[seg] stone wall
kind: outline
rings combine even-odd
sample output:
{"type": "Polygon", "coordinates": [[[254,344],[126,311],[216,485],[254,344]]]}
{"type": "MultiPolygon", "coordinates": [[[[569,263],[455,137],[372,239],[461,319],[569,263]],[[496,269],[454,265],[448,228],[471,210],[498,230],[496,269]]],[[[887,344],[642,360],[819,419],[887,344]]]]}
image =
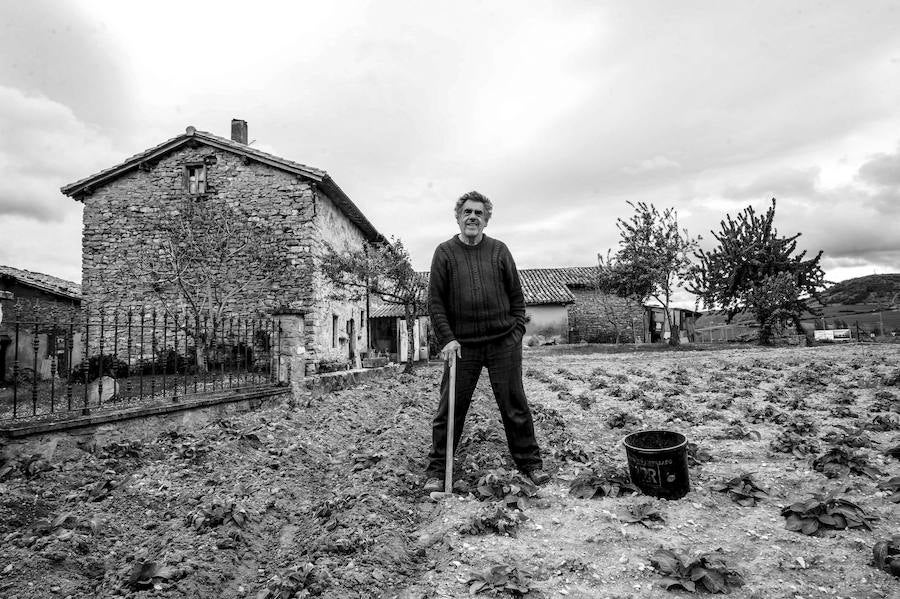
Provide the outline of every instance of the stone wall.
{"type": "MultiPolygon", "coordinates": [[[[330,344],[331,314],[336,311],[345,319],[360,312],[360,306],[334,308],[316,275],[316,254],[322,250],[322,239],[346,238],[350,244],[358,243],[363,236],[309,180],[228,152],[200,144],[173,152],[147,167],[130,171],[84,197],[83,236],[83,295],[86,306],[115,306],[120,313],[130,308],[163,311],[163,301],[146,281],[135,275],[134,258],[156,251],[161,241],[160,225],[178,218],[179,208],[186,198],[219,206],[239,226],[264,231],[270,239],[262,250],[280,261],[283,266],[263,272],[238,254],[224,275],[251,281],[247,288],[228,303],[228,314],[244,317],[270,315],[278,308],[296,309],[306,314],[307,347],[312,361],[336,353],[330,344]],[[205,163],[207,193],[191,197],[185,189],[185,165],[205,163]]],[[[176,305],[183,301],[166,291],[166,304],[176,305]]]]}
{"type": "Polygon", "coordinates": [[[82,333],[62,330],[56,335],[42,333],[34,334],[30,328],[21,327],[17,335],[13,327],[4,330],[0,324],[0,381],[13,381],[17,379],[19,384],[31,383],[36,375],[39,381],[53,377],[65,378],[73,367],[77,367],[83,358],[82,333]]]}
{"type": "MultiPolygon", "coordinates": [[[[317,267],[314,271],[314,281],[319,301],[312,312],[307,315],[308,335],[307,346],[315,348],[317,357],[334,360],[345,360],[350,358],[351,344],[355,349],[356,355],[365,350],[367,335],[366,330],[368,315],[364,315],[366,306],[365,300],[349,301],[335,299],[333,287],[317,267]],[[352,321],[354,339],[350,339],[350,321],[352,321]]],[[[317,235],[313,241],[313,252],[317,257],[325,251],[326,243],[337,249],[360,252],[364,239],[363,234],[323,192],[316,194],[315,224],[317,235]]]]}
{"type": "Polygon", "coordinates": [[[65,419],[30,421],[25,419],[0,422],[0,463],[41,452],[47,460],[63,445],[70,449],[96,444],[104,445],[114,440],[129,439],[151,439],[172,428],[198,428],[234,414],[272,406],[293,409],[308,407],[312,399],[373,380],[396,377],[402,369],[403,365],[392,365],[376,368],[330,373],[304,379],[297,389],[279,386],[236,392],[231,391],[199,395],[186,401],[160,403],[107,409],[84,415],[72,413],[65,419]]]}
{"type": "Polygon", "coordinates": [[[20,382],[32,380],[33,375],[43,379],[56,375],[82,360],[82,342],[79,300],[56,295],[28,286],[17,283],[7,286],[10,294],[0,294],[0,309],[3,315],[0,321],[0,381],[13,381],[17,355],[20,382]]]}
{"type": "MultiPolygon", "coordinates": [[[[598,291],[587,288],[569,288],[576,299],[576,303],[569,305],[569,319],[570,333],[569,342],[576,343],[584,341],[592,343],[607,343],[615,341],[615,329],[606,316],[603,302],[609,302],[621,313],[628,313],[623,300],[615,297],[602,296],[598,291]]],[[[633,342],[636,335],[640,342],[643,336],[643,309],[638,306],[630,310],[630,315],[634,320],[634,337],[632,333],[630,324],[622,330],[621,342],[633,342]]],[[[627,315],[624,320],[629,321],[627,315]]]]}
{"type": "Polygon", "coordinates": [[[0,285],[0,290],[8,291],[9,295],[0,295],[0,308],[4,312],[3,321],[35,322],[48,323],[55,321],[64,323],[75,322],[80,312],[80,300],[50,293],[16,282],[10,285],[0,285]]]}

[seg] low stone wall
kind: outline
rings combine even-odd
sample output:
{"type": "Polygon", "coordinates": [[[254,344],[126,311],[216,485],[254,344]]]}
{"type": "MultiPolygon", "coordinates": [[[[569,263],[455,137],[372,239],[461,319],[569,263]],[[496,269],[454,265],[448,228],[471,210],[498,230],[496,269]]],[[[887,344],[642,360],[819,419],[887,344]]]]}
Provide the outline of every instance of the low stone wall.
{"type": "Polygon", "coordinates": [[[350,370],[320,374],[306,379],[306,388],[315,393],[328,393],[348,388],[367,380],[389,376],[394,376],[404,368],[404,364],[396,364],[378,368],[350,370]]]}
{"type": "Polygon", "coordinates": [[[236,394],[226,397],[211,396],[189,403],[131,409],[83,417],[61,422],[18,426],[0,431],[7,438],[0,441],[0,454],[5,462],[20,456],[40,455],[49,461],[60,462],[75,452],[117,441],[148,441],[155,438],[164,431],[184,427],[197,428],[230,415],[259,408],[264,402],[288,398],[287,387],[274,387],[266,390],[236,394]]]}
{"type": "MultiPolygon", "coordinates": [[[[40,454],[49,459],[55,455],[57,460],[64,459],[65,453],[92,445],[103,445],[119,440],[146,440],[155,438],[163,431],[181,427],[197,428],[230,415],[257,409],[264,405],[291,399],[291,389],[285,385],[247,390],[206,395],[184,402],[151,406],[139,406],[85,416],[78,416],[63,421],[36,423],[16,422],[0,429],[0,455],[5,461],[18,456],[40,454]]],[[[395,376],[403,365],[393,365],[382,368],[356,370],[325,374],[306,378],[304,395],[319,395],[350,387],[372,379],[395,376]]]]}

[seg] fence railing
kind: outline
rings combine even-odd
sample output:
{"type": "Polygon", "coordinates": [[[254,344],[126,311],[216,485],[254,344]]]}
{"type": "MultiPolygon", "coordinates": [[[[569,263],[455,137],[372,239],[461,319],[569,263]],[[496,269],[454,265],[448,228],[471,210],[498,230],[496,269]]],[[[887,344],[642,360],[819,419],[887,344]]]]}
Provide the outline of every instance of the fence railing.
{"type": "Polygon", "coordinates": [[[191,395],[245,387],[274,384],[279,373],[281,329],[275,319],[259,318],[192,316],[151,310],[129,311],[98,309],[82,311],[81,315],[68,321],[3,320],[0,329],[0,421],[68,413],[77,410],[87,414],[99,408],[145,403],[181,401],[191,395]]]}

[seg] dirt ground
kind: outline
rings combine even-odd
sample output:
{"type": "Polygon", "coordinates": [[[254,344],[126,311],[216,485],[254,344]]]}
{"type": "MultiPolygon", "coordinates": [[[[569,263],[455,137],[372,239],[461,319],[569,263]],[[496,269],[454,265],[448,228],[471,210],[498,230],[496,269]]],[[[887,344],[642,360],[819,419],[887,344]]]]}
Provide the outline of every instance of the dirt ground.
{"type": "Polygon", "coordinates": [[[437,366],[298,403],[292,402],[238,415],[199,429],[174,428],[144,442],[126,439],[44,455],[7,456],[0,464],[0,597],[214,597],[218,598],[365,597],[403,598],[497,596],[612,598],[689,596],[663,574],[665,549],[690,559],[706,554],[705,571],[694,567],[695,583],[723,584],[735,597],[840,597],[871,598],[900,597],[898,579],[872,566],[874,543],[900,533],[900,494],[886,482],[900,474],[900,462],[885,453],[900,442],[900,345],[851,345],[807,348],[605,354],[525,349],[525,383],[552,482],[534,490],[514,475],[486,374],[479,386],[456,463],[460,494],[435,502],[420,493],[440,372],[437,366]],[[610,473],[627,466],[622,440],[628,432],[658,428],[682,432],[691,442],[690,492],[683,499],[668,501],[628,492],[630,484],[610,473]],[[868,525],[833,530],[823,523],[811,536],[787,529],[782,509],[830,490],[862,510],[852,512],[868,525]],[[745,507],[733,501],[747,496],[718,490],[723,482],[747,473],[762,492],[745,507]],[[573,481],[582,492],[598,490],[595,498],[578,498],[570,492],[573,481]],[[830,448],[846,449],[843,463],[830,448]]]}

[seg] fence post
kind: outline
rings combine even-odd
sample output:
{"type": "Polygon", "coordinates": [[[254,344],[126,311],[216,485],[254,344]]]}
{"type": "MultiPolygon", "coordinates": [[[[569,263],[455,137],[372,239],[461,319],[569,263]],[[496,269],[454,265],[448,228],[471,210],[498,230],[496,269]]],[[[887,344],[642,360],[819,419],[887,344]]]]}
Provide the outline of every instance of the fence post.
{"type": "Polygon", "coordinates": [[[289,309],[282,309],[275,312],[274,317],[279,328],[279,334],[277,350],[277,380],[279,384],[290,385],[292,394],[295,399],[305,392],[305,362],[306,356],[304,311],[289,309]]]}
{"type": "Polygon", "coordinates": [[[83,381],[83,400],[82,415],[90,415],[88,392],[89,382],[89,367],[90,347],[89,342],[90,338],[89,334],[90,326],[90,306],[86,304],[83,311],[84,325],[84,341],[83,346],[84,350],[81,370],[83,381]]]}
{"type": "Polygon", "coordinates": [[[38,381],[40,374],[38,363],[38,357],[40,345],[39,332],[39,322],[33,322],[32,337],[33,360],[32,367],[32,415],[37,415],[38,391],[38,381]]]}

